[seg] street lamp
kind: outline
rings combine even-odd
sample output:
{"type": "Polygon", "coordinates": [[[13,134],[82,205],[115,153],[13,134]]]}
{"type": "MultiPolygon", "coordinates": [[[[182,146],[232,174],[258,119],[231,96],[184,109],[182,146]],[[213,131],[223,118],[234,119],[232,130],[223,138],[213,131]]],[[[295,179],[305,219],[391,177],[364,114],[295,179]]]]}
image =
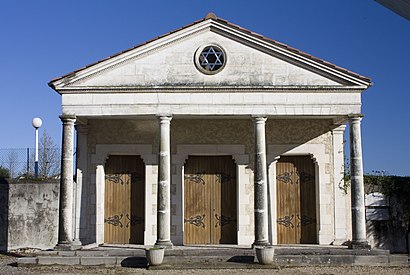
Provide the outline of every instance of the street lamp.
{"type": "Polygon", "coordinates": [[[39,129],[42,125],[42,120],[39,118],[34,118],[32,121],[32,125],[35,129],[35,168],[34,166],[35,172],[35,178],[38,178],[38,127],[39,129]]]}

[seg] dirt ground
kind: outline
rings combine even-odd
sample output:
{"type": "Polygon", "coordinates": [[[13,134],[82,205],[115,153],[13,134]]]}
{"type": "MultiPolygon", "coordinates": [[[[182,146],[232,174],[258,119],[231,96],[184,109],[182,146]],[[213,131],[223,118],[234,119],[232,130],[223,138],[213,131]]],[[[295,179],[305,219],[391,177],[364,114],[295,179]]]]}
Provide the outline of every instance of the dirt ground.
{"type": "Polygon", "coordinates": [[[333,267],[303,267],[293,268],[271,269],[206,269],[184,270],[149,270],[138,268],[114,267],[95,267],[73,266],[45,266],[15,267],[16,258],[12,256],[0,254],[0,274],[82,274],[150,274],[154,275],[199,274],[205,274],[209,275],[216,274],[234,274],[294,274],[336,275],[353,274],[369,274],[374,275],[379,274],[410,275],[410,267],[373,267],[361,266],[351,267],[347,266],[333,267]]]}

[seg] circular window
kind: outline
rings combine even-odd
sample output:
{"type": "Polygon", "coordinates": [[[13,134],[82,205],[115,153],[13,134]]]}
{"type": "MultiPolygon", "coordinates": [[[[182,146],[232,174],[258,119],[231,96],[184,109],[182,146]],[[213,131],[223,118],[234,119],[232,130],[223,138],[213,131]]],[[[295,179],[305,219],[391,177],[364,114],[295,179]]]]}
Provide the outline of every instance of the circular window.
{"type": "Polygon", "coordinates": [[[222,48],[218,46],[214,45],[210,45],[199,48],[196,52],[195,57],[195,62],[198,69],[202,72],[206,74],[213,74],[217,73],[222,70],[225,65],[226,61],[226,55],[222,48]]]}

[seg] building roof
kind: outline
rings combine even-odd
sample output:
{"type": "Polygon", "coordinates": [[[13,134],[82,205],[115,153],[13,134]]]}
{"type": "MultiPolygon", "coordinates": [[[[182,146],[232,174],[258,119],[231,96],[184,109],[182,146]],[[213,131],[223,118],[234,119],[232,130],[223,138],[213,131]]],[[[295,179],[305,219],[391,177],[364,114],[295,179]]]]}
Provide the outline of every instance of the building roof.
{"type": "Polygon", "coordinates": [[[138,48],[148,44],[172,34],[185,29],[202,22],[208,20],[212,20],[229,27],[273,45],[284,49],[296,54],[304,57],[321,64],[324,66],[359,79],[371,85],[371,79],[343,68],[335,65],[322,59],[315,57],[302,51],[277,41],[239,26],[228,21],[224,19],[218,17],[213,13],[209,13],[203,18],[182,27],[159,36],[139,44],[135,46],[120,52],[98,61],[90,64],[78,69],[59,77],[53,79],[49,82],[49,86],[54,87],[53,83],[62,79],[68,77],[88,68],[100,63],[104,62],[110,59],[138,48]]]}
{"type": "Polygon", "coordinates": [[[396,13],[397,14],[410,21],[410,0],[374,0],[377,2],[396,13]]]}

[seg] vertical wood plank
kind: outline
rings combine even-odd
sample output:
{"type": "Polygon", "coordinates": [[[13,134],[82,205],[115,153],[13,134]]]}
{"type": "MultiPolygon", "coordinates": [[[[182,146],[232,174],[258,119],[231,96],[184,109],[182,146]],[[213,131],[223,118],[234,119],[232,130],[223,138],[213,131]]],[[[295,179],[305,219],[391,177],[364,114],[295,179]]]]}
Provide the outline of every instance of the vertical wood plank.
{"type": "Polygon", "coordinates": [[[110,156],[105,167],[106,174],[105,187],[105,212],[104,239],[105,243],[122,244],[143,244],[145,217],[145,166],[142,160],[139,156],[110,156]]]}
{"type": "Polygon", "coordinates": [[[281,157],[277,163],[277,235],[278,244],[317,243],[316,215],[315,168],[310,156],[289,156],[287,157],[281,157]]]}
{"type": "Polygon", "coordinates": [[[185,218],[184,227],[184,244],[208,244],[237,243],[236,208],[236,166],[231,156],[190,156],[185,164],[184,187],[184,214],[185,218]]]}

